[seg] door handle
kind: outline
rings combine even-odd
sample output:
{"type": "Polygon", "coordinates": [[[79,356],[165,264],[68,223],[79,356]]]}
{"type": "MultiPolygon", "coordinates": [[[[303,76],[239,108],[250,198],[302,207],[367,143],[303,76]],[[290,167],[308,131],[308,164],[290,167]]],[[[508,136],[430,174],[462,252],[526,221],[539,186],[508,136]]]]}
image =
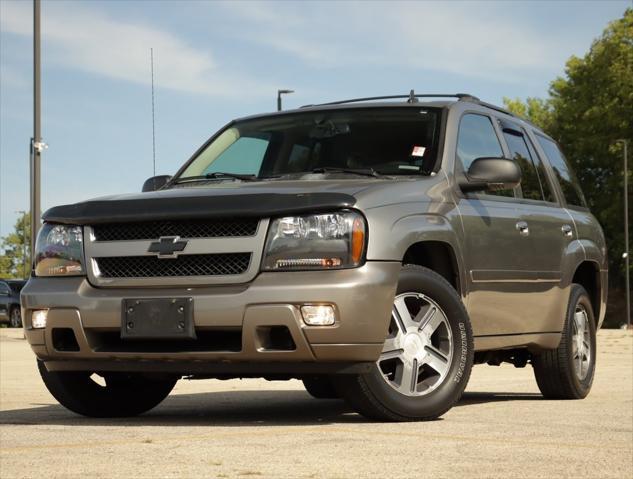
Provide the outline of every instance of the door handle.
{"type": "Polygon", "coordinates": [[[561,228],[561,230],[564,236],[567,237],[572,237],[573,235],[573,231],[572,227],[568,224],[564,224],[561,228]]]}
{"type": "Polygon", "coordinates": [[[520,221],[516,223],[516,228],[522,236],[528,236],[529,234],[529,230],[528,223],[524,221],[520,221]]]}

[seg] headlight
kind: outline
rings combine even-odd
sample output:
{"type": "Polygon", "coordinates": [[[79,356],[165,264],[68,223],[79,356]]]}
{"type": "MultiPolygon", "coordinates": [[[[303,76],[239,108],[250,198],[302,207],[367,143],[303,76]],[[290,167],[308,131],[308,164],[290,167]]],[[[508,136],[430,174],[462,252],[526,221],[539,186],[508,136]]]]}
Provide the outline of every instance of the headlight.
{"type": "Polygon", "coordinates": [[[267,238],[263,264],[263,270],[294,270],[339,269],[357,267],[362,263],[366,241],[366,228],[364,218],[358,212],[347,211],[335,213],[304,216],[295,216],[279,218],[272,221],[267,238]]]}
{"type": "Polygon", "coordinates": [[[75,226],[44,224],[38,235],[34,263],[34,271],[36,276],[71,276],[84,274],[83,262],[83,235],[81,226],[75,226]]]}

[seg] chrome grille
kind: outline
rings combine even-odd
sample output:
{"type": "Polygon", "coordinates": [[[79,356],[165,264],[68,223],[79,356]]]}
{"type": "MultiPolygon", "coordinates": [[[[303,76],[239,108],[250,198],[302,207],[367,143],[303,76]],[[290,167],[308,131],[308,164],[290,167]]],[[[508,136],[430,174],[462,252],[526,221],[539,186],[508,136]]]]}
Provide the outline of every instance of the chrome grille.
{"type": "Polygon", "coordinates": [[[93,233],[96,241],[122,241],[156,239],[162,236],[178,236],[182,238],[209,238],[232,237],[247,237],[256,235],[259,219],[237,218],[222,220],[181,220],[159,221],[132,223],[112,223],[93,226],[93,233]]]}
{"type": "Polygon", "coordinates": [[[182,255],[175,259],[160,259],[154,256],[119,256],[94,258],[97,265],[100,277],[107,278],[146,278],[169,277],[206,276],[226,276],[243,274],[247,271],[251,260],[251,253],[224,253],[222,254],[204,254],[182,255]]]}

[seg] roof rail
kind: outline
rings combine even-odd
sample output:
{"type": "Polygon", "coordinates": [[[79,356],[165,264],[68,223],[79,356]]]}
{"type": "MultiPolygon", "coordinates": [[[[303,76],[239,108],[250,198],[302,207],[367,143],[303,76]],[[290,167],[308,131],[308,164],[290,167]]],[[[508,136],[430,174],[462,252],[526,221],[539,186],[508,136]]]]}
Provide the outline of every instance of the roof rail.
{"type": "Polygon", "coordinates": [[[491,109],[508,115],[514,117],[519,118],[525,120],[512,112],[504,108],[479,100],[473,102],[476,103],[480,105],[491,109]]]}
{"type": "Polygon", "coordinates": [[[303,108],[314,106],[320,106],[337,105],[351,103],[364,102],[378,100],[401,99],[405,99],[409,102],[413,102],[413,99],[422,98],[456,98],[461,101],[470,101],[479,102],[480,100],[473,95],[466,93],[444,94],[415,94],[413,90],[407,95],[392,95],[384,96],[366,97],[343,100],[336,101],[318,104],[311,104],[300,107],[303,108]]]}
{"type": "Polygon", "coordinates": [[[357,98],[323,103],[319,104],[312,104],[301,106],[301,108],[305,108],[315,106],[324,106],[373,101],[378,100],[405,99],[407,103],[416,103],[418,98],[456,98],[460,101],[465,101],[477,104],[511,116],[525,120],[508,110],[486,102],[482,101],[477,97],[468,93],[440,94],[416,94],[412,89],[409,95],[393,95],[357,98]]]}

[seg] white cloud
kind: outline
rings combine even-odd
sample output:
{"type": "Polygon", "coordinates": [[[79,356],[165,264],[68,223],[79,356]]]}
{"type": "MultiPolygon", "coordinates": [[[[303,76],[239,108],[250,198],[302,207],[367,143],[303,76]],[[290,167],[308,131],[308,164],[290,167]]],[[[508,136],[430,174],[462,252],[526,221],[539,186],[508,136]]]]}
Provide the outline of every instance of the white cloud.
{"type": "Polygon", "coordinates": [[[568,49],[553,36],[529,27],[520,15],[507,15],[496,3],[494,10],[489,4],[461,2],[296,2],[266,3],[241,1],[221,5],[243,22],[238,35],[291,55],[314,68],[330,68],[360,66],[376,68],[393,66],[418,68],[486,78],[505,79],[518,79],[531,69],[546,70],[559,67],[568,49]]]}
{"type": "MultiPolygon", "coordinates": [[[[45,2],[42,9],[42,35],[45,45],[46,61],[117,79],[143,84],[150,84],[150,48],[154,48],[155,72],[157,86],[183,91],[215,96],[242,95],[244,91],[254,94],[269,92],[274,88],[256,83],[236,73],[228,73],[220,67],[209,50],[195,47],[173,34],[138,22],[123,21],[115,19],[96,9],[72,3],[45,2]]],[[[2,1],[1,31],[21,35],[32,35],[32,8],[30,2],[6,2],[2,1]]]]}

